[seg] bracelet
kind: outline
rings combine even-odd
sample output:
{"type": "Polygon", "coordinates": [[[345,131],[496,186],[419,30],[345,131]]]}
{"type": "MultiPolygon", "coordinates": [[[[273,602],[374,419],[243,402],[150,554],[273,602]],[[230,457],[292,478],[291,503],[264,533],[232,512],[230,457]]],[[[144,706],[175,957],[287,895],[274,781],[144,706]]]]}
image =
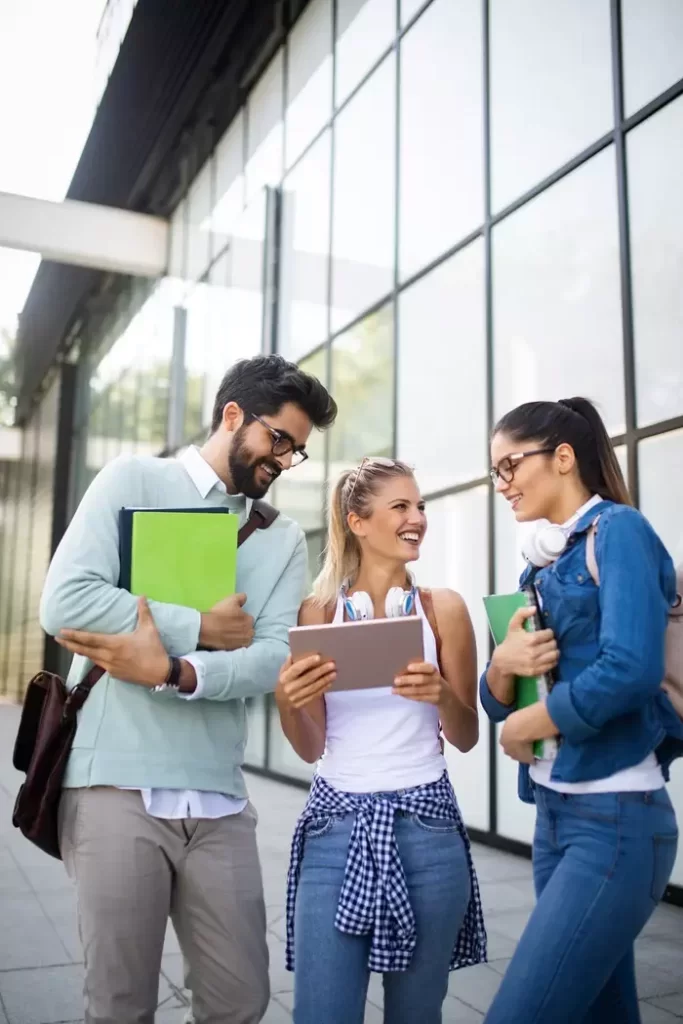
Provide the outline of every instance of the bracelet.
{"type": "Polygon", "coordinates": [[[170,689],[178,691],[180,686],[180,679],[182,666],[179,658],[173,656],[169,656],[169,670],[165,681],[161,684],[154,686],[151,691],[152,693],[163,692],[170,689]]]}

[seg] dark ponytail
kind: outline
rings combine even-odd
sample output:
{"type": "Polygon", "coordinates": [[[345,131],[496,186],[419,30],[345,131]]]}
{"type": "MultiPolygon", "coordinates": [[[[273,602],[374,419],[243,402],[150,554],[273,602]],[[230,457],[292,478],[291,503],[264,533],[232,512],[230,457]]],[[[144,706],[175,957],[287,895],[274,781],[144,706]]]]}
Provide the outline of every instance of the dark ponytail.
{"type": "Polygon", "coordinates": [[[581,480],[588,491],[620,504],[633,505],[612,444],[602,419],[594,405],[585,398],[575,397],[557,402],[533,402],[520,405],[502,417],[493,430],[493,434],[504,433],[517,442],[537,441],[545,447],[556,449],[562,443],[570,444],[575,453],[581,480]]]}

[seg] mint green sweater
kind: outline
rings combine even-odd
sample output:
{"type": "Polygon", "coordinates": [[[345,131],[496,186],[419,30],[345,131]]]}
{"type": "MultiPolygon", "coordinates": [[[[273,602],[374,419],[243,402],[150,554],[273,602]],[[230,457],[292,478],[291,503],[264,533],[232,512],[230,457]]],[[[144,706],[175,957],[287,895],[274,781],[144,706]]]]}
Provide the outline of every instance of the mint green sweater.
{"type": "MultiPolygon", "coordinates": [[[[154,694],[144,688],[105,676],[96,684],[82,709],[65,780],[66,787],[109,786],[206,790],[242,797],[247,794],[241,770],[246,739],[245,698],[274,690],[279,668],[288,654],[288,629],[295,624],[306,581],[306,541],[300,527],[282,514],[269,529],[255,532],[237,552],[237,589],[247,595],[246,609],[255,619],[255,639],[250,647],[231,652],[197,652],[205,667],[203,697],[190,702],[168,692],[154,694]]],[[[105,467],[89,487],[56,552],[49,569],[41,601],[40,616],[44,631],[55,636],[63,627],[116,634],[136,628],[136,598],[117,586],[119,575],[118,511],[123,507],[194,507],[224,505],[246,518],[246,498],[225,495],[216,486],[203,497],[179,460],[123,455],[105,467]]],[[[200,613],[185,607],[149,602],[167,652],[178,657],[196,652],[200,625],[200,613]]],[[[91,663],[75,656],[67,682],[70,689],[83,678],[91,663]]]]}

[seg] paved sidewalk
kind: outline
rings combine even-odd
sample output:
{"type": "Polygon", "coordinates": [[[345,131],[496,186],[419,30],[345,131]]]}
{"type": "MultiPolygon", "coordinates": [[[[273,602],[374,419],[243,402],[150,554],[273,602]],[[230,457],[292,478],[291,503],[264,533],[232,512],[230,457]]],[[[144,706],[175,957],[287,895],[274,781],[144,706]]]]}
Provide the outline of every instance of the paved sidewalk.
{"type": "MultiPolygon", "coordinates": [[[[74,893],[61,865],[36,850],[11,827],[11,808],[20,777],[11,767],[11,752],[18,719],[18,709],[0,705],[0,994],[0,1024],[60,1024],[82,1020],[82,966],[74,893]]],[[[489,930],[489,964],[454,972],[444,1013],[444,1024],[475,1024],[481,1022],[513,952],[533,902],[530,864],[525,860],[477,846],[475,853],[489,930]]],[[[273,999],[263,1024],[286,1024],[291,1021],[292,976],[284,970],[284,884],[289,843],[295,819],[306,795],[299,790],[250,775],[251,796],[260,813],[259,838],[267,901],[273,999]]],[[[642,1002],[643,1024],[672,1024],[683,1017],[683,910],[660,906],[638,943],[638,976],[642,1002]]],[[[169,927],[160,981],[158,1024],[180,1024],[187,1007],[187,993],[183,991],[182,961],[174,935],[169,927]]],[[[365,1024],[381,1024],[381,980],[373,975],[365,1024]]]]}

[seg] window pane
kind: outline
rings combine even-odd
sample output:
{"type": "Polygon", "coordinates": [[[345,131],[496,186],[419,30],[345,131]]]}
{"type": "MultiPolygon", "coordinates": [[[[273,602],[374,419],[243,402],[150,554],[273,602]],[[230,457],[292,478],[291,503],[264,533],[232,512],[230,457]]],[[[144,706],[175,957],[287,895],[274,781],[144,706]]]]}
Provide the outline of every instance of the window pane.
{"type": "Polygon", "coordinates": [[[312,778],[315,766],[305,762],[296,754],[282,731],[275,701],[272,699],[268,701],[269,709],[270,744],[268,767],[273,771],[303,779],[308,781],[312,778]]]}
{"type": "Polygon", "coordinates": [[[627,145],[635,346],[638,423],[644,425],[683,413],[683,290],[682,280],[683,258],[683,203],[680,198],[683,179],[683,98],[672,103],[628,134],[627,145]]]}
{"type": "Polygon", "coordinates": [[[621,0],[622,36],[624,69],[625,115],[629,116],[683,77],[683,5],[680,0],[621,0]]]}
{"type": "Polygon", "coordinates": [[[283,54],[281,49],[256,84],[247,101],[247,133],[246,196],[249,201],[264,185],[277,185],[281,182],[283,167],[283,54]]]}
{"type": "Polygon", "coordinates": [[[611,147],[497,225],[493,230],[494,334],[495,411],[498,417],[521,402],[540,399],[554,400],[582,393],[597,402],[611,434],[624,430],[624,400],[621,307],[614,152],[611,147]]]}
{"type": "Polygon", "coordinates": [[[395,160],[394,142],[395,136],[395,62],[392,55],[378,70],[338,118],[335,127],[335,157],[332,302],[332,329],[337,330],[391,290],[394,276],[395,160]]]}
{"type": "Polygon", "coordinates": [[[209,285],[205,283],[198,283],[186,299],[185,376],[185,394],[184,437],[189,440],[196,437],[202,429],[205,405],[205,371],[208,354],[207,350],[209,311],[209,285]]]}
{"type": "Polygon", "coordinates": [[[641,509],[657,531],[677,565],[683,561],[683,518],[680,511],[683,506],[683,476],[680,471],[683,461],[683,430],[676,430],[642,441],[639,446],[639,476],[641,509]]]}
{"type": "Polygon", "coordinates": [[[176,208],[171,218],[170,227],[169,256],[169,275],[182,279],[185,273],[185,255],[186,243],[185,239],[186,233],[185,225],[186,207],[185,199],[176,208]]]}
{"type": "MultiPolygon", "coordinates": [[[[316,530],[322,526],[323,514],[323,486],[325,466],[325,434],[314,428],[307,444],[309,457],[306,461],[282,474],[275,486],[277,507],[290,516],[305,530],[316,530]]],[[[301,368],[325,383],[327,375],[326,360],[327,354],[325,349],[318,352],[300,364],[301,368]]]]}
{"type": "MultiPolygon", "coordinates": [[[[488,656],[488,629],[482,598],[488,588],[487,487],[480,487],[430,502],[427,507],[428,527],[419,562],[413,567],[418,584],[430,587],[444,587],[456,590],[466,602],[474,626],[477,643],[479,672],[484,670],[488,656]]],[[[466,825],[489,830],[489,752],[487,719],[480,707],[480,737],[477,746],[465,756],[447,743],[445,753],[457,797],[466,825]]]]}
{"type": "Polygon", "coordinates": [[[332,0],[313,0],[297,21],[289,37],[286,127],[286,166],[290,167],[329,120],[332,112],[332,0]]]}
{"type": "Polygon", "coordinates": [[[400,5],[400,9],[401,27],[405,27],[425,4],[426,0],[401,0],[400,5]]]}
{"type": "Polygon", "coordinates": [[[309,592],[313,582],[319,573],[321,565],[324,538],[322,533],[307,534],[308,562],[308,572],[307,583],[309,592]]]}
{"type": "Polygon", "coordinates": [[[330,485],[334,484],[339,473],[345,468],[358,463],[366,455],[391,457],[392,453],[393,413],[393,306],[388,304],[333,341],[332,350],[332,381],[331,392],[339,407],[338,417],[330,436],[330,485]]]}
{"type": "Polygon", "coordinates": [[[380,58],[385,49],[391,44],[396,32],[396,0],[337,0],[336,47],[336,104],[341,104],[380,58]]]}
{"type": "Polygon", "coordinates": [[[206,333],[206,344],[204,350],[204,375],[202,417],[201,422],[203,427],[209,428],[212,420],[215,397],[223,377],[231,365],[242,355],[240,337],[231,318],[233,303],[233,296],[229,286],[231,262],[231,254],[227,252],[212,265],[207,286],[206,333]]]}
{"type": "Polygon", "coordinates": [[[401,44],[400,161],[399,265],[402,278],[410,276],[479,226],[483,222],[482,45],[481,0],[435,0],[406,36],[401,44]]]}
{"type": "Polygon", "coordinates": [[[491,100],[492,194],[494,210],[502,209],[612,128],[613,112],[609,0],[534,0],[491,0],[491,100]]]}
{"type": "Polygon", "coordinates": [[[247,698],[245,702],[247,718],[247,741],[245,749],[245,764],[257,767],[265,767],[265,740],[266,718],[266,699],[263,695],[257,697],[247,698]]]}
{"type": "Polygon", "coordinates": [[[288,358],[296,360],[327,338],[330,214],[331,133],[326,132],[286,179],[282,189],[280,316],[279,350],[288,358]]]}
{"type": "Polygon", "coordinates": [[[214,236],[213,253],[217,254],[225,245],[233,227],[244,206],[244,177],[243,173],[244,151],[244,117],[241,110],[218,144],[215,153],[215,203],[212,216],[212,229],[214,236]]]}
{"type": "Polygon", "coordinates": [[[213,162],[210,158],[206,163],[191,186],[188,194],[187,255],[186,277],[190,280],[197,280],[205,273],[211,258],[211,222],[213,178],[213,162]]]}
{"type": "Polygon", "coordinates": [[[415,467],[424,493],[433,493],[467,480],[483,476],[487,472],[486,357],[483,241],[477,240],[406,290],[399,297],[398,428],[397,450],[399,457],[415,467]]]}

